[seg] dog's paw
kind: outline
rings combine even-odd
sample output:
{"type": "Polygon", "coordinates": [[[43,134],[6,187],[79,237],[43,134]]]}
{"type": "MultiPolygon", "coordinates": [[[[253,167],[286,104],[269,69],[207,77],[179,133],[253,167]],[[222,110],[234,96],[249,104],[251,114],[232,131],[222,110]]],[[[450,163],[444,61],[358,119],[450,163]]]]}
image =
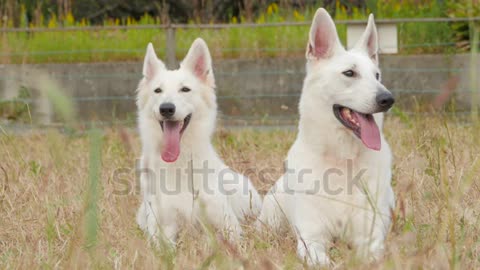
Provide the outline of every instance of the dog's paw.
{"type": "Polygon", "coordinates": [[[356,244],[356,253],[359,258],[372,262],[379,260],[383,255],[384,253],[384,240],[382,239],[377,239],[371,240],[367,238],[366,240],[361,241],[357,240],[355,244],[356,244]]]}
{"type": "Polygon", "coordinates": [[[297,251],[298,257],[304,260],[310,267],[317,266],[331,266],[333,265],[325,250],[325,247],[319,243],[312,242],[307,244],[303,241],[299,240],[298,246],[297,247],[297,251]]]}

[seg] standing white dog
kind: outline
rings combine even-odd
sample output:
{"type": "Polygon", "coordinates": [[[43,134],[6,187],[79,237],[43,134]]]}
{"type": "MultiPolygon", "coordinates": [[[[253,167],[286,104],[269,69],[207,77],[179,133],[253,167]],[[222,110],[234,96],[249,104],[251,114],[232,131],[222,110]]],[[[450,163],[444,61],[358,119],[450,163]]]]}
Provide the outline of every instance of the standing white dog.
{"type": "Polygon", "coordinates": [[[390,149],[381,132],[383,121],[383,113],[389,109],[394,102],[393,95],[381,84],[378,62],[377,31],[371,14],[365,32],[354,48],[348,51],[343,48],[339,40],[334,23],[329,14],[323,9],[318,9],[312,22],[306,54],[307,62],[306,68],[307,72],[299,105],[300,117],[298,136],[288,154],[286,172],[277,182],[265,198],[259,224],[266,224],[277,228],[285,218],[292,226],[298,237],[298,255],[311,264],[329,264],[330,260],[327,254],[330,241],[335,238],[340,238],[350,242],[361,257],[378,258],[382,253],[387,232],[391,222],[390,209],[394,207],[394,196],[391,184],[391,167],[392,157],[390,149]]]}
{"type": "Polygon", "coordinates": [[[249,215],[257,215],[261,208],[261,199],[249,179],[229,169],[217,155],[211,143],[211,138],[215,125],[217,108],[215,92],[215,85],[210,53],[206,44],[202,39],[196,39],[178,70],[167,70],[162,62],[156,56],[152,44],[148,45],[143,68],[143,79],[139,82],[137,103],[139,118],[139,127],[142,144],[141,173],[140,179],[143,198],[137,217],[138,225],[155,240],[162,239],[174,244],[179,228],[178,215],[193,222],[206,220],[217,228],[226,230],[230,236],[238,237],[241,232],[239,222],[249,215]]]}

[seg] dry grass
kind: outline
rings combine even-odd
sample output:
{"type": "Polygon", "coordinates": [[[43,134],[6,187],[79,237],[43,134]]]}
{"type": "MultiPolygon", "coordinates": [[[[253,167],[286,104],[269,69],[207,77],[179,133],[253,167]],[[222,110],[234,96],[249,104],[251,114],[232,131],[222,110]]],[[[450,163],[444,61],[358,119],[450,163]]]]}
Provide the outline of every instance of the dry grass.
{"type": "MultiPolygon", "coordinates": [[[[150,246],[136,225],[134,217],[139,203],[139,195],[135,187],[135,159],[140,154],[137,133],[120,128],[102,130],[100,177],[88,172],[95,168],[94,157],[98,141],[89,142],[95,134],[75,135],[63,134],[53,130],[17,135],[4,133],[0,135],[0,268],[126,268],[195,269],[200,268],[237,269],[300,269],[305,266],[295,256],[295,240],[291,233],[279,235],[271,232],[257,233],[247,226],[245,239],[237,246],[230,245],[209,232],[202,232],[197,228],[188,228],[181,234],[177,254],[150,246]],[[98,197],[92,196],[91,191],[98,184],[98,197]]],[[[480,269],[480,202],[480,163],[478,127],[440,118],[424,119],[388,118],[385,130],[395,155],[393,179],[397,201],[393,224],[388,240],[385,259],[372,265],[362,265],[355,261],[345,244],[338,244],[330,250],[339,268],[356,269],[360,268],[415,269],[480,269]]],[[[282,161],[295,137],[294,131],[220,131],[214,139],[220,154],[230,166],[249,175],[260,190],[266,191],[281,173],[282,161]]]]}

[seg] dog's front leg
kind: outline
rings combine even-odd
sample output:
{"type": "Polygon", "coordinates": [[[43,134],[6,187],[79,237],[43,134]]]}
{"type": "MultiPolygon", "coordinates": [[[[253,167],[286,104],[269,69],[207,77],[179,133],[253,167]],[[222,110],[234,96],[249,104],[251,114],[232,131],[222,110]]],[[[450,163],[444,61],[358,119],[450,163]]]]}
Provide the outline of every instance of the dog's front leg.
{"type": "Polygon", "coordinates": [[[363,259],[378,260],[383,255],[384,251],[384,244],[386,232],[386,224],[385,226],[380,218],[381,217],[377,217],[374,223],[372,220],[374,218],[367,218],[363,221],[364,226],[359,226],[354,229],[352,243],[356,250],[357,256],[363,259]]]}
{"type": "Polygon", "coordinates": [[[356,253],[359,258],[366,259],[374,261],[380,259],[384,252],[384,238],[379,236],[374,236],[370,237],[356,237],[353,242],[356,249],[356,253]]]}
{"type": "Polygon", "coordinates": [[[225,198],[207,198],[211,201],[208,204],[206,201],[205,205],[209,205],[208,208],[205,208],[205,213],[209,221],[218,229],[223,230],[226,234],[227,238],[232,241],[239,240],[242,233],[242,229],[238,220],[233,210],[225,198]]]}
{"type": "Polygon", "coordinates": [[[272,192],[267,194],[264,199],[262,208],[261,213],[256,223],[256,227],[260,230],[264,226],[275,231],[278,230],[287,218],[286,215],[287,209],[284,208],[287,195],[281,192],[277,193],[272,192]]]}
{"type": "Polygon", "coordinates": [[[309,265],[318,265],[327,266],[331,264],[331,262],[327,254],[327,247],[329,243],[330,239],[327,228],[322,222],[315,222],[311,219],[308,219],[304,217],[301,221],[296,223],[294,227],[297,235],[297,253],[300,258],[305,260],[309,265]]]}
{"type": "Polygon", "coordinates": [[[173,219],[171,220],[162,220],[162,224],[157,222],[154,226],[152,238],[157,246],[161,248],[175,248],[178,232],[178,223],[173,219]]]}
{"type": "Polygon", "coordinates": [[[174,217],[166,215],[161,215],[156,206],[156,203],[151,203],[156,202],[155,198],[150,198],[150,200],[143,201],[138,212],[137,217],[137,222],[139,226],[149,237],[157,246],[162,247],[166,245],[170,247],[175,247],[176,243],[176,239],[178,232],[178,226],[176,221],[174,217]]]}
{"type": "Polygon", "coordinates": [[[172,221],[171,223],[165,224],[160,228],[161,230],[160,241],[162,241],[167,245],[171,247],[175,247],[178,233],[178,226],[176,222],[172,221]]]}

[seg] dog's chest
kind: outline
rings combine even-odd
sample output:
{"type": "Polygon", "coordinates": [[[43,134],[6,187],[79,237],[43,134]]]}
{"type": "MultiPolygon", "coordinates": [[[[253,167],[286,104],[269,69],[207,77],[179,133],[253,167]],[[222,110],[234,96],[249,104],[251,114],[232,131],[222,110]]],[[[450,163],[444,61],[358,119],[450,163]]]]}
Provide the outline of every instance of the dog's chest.
{"type": "Polygon", "coordinates": [[[308,215],[317,217],[319,222],[330,224],[335,232],[343,229],[346,224],[357,224],[361,213],[368,213],[377,208],[383,209],[382,205],[386,205],[385,194],[390,188],[390,169],[388,160],[369,156],[359,158],[343,159],[328,158],[303,160],[301,164],[296,162],[296,185],[295,189],[297,193],[295,211],[298,212],[297,217],[308,215]]]}
{"type": "Polygon", "coordinates": [[[377,198],[382,195],[389,182],[386,178],[389,174],[385,171],[390,169],[379,164],[377,160],[345,159],[324,159],[319,162],[306,162],[302,166],[295,169],[295,178],[294,188],[299,195],[305,200],[314,205],[318,205],[317,209],[324,215],[330,213],[336,216],[342,213],[347,214],[355,211],[355,208],[369,209],[371,206],[372,198],[377,198]]]}
{"type": "Polygon", "coordinates": [[[200,206],[216,198],[221,199],[218,193],[218,178],[217,174],[211,171],[214,169],[204,168],[199,164],[189,162],[180,166],[166,166],[162,163],[152,164],[157,166],[152,166],[148,168],[148,177],[144,177],[142,181],[146,181],[146,189],[148,194],[154,197],[161,211],[158,215],[167,216],[180,215],[187,218],[194,217],[199,214],[200,206]]]}
{"type": "Polygon", "coordinates": [[[350,191],[359,191],[366,185],[371,182],[376,182],[382,173],[375,161],[368,162],[364,162],[354,159],[329,159],[327,158],[319,161],[307,162],[300,164],[296,164],[292,167],[287,169],[286,174],[293,174],[295,181],[299,187],[308,188],[315,188],[309,192],[317,191],[326,195],[336,195],[345,191],[349,194],[353,193],[350,191]]]}

